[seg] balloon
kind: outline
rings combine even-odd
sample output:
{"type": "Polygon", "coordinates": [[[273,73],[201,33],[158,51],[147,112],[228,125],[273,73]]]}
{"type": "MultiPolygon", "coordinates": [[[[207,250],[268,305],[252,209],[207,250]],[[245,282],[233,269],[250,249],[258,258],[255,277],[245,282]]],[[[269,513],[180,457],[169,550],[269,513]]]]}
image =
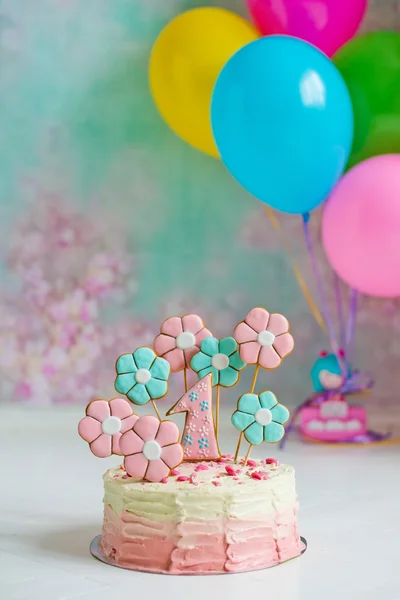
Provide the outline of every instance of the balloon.
{"type": "Polygon", "coordinates": [[[212,99],[211,117],[214,136],[224,164],[241,185],[260,200],[283,212],[301,214],[309,212],[325,199],[344,170],[352,143],[353,121],[351,102],[346,86],[333,63],[316,48],[301,40],[287,36],[270,36],[256,41],[244,47],[228,61],[217,80],[212,99]]]}
{"type": "Polygon", "coordinates": [[[353,102],[355,126],[354,141],[349,166],[353,166],[369,157],[381,154],[396,153],[400,152],[400,34],[393,32],[379,32],[368,34],[352,40],[335,55],[334,61],[346,82],[353,102]]]}
{"type": "Polygon", "coordinates": [[[400,155],[391,154],[370,158],[348,171],[333,191],[324,210],[322,226],[323,242],[327,256],[333,268],[343,280],[358,291],[374,296],[387,297],[400,296],[400,155]]]}
{"type": "Polygon", "coordinates": [[[166,122],[177,135],[200,151],[215,157],[219,156],[212,134],[210,119],[210,106],[212,91],[219,72],[230,57],[243,46],[258,38],[259,34],[253,26],[240,17],[224,9],[206,7],[191,10],[180,15],[170,22],[161,33],[155,43],[151,53],[149,69],[150,86],[153,97],[159,111],[166,122]]]}
{"type": "Polygon", "coordinates": [[[288,34],[302,39],[316,46],[329,56],[333,55],[344,43],[354,36],[361,22],[367,6],[367,0],[246,0],[251,15],[254,22],[263,35],[280,34],[288,34]]]}

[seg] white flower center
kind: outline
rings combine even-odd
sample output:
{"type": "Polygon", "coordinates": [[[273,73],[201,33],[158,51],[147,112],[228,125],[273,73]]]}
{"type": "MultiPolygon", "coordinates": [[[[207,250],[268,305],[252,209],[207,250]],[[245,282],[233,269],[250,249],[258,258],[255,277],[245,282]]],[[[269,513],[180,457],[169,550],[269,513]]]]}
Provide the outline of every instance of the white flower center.
{"type": "Polygon", "coordinates": [[[140,369],[136,372],[135,377],[135,379],[137,383],[144,384],[148,383],[151,378],[151,374],[149,370],[145,369],[140,369]]]}
{"type": "Polygon", "coordinates": [[[272,332],[265,330],[263,331],[262,331],[258,334],[257,339],[258,343],[262,346],[272,346],[275,340],[275,336],[272,332]]]}
{"type": "Polygon", "coordinates": [[[120,432],[121,428],[121,421],[118,417],[112,416],[111,416],[107,418],[102,422],[102,429],[103,433],[110,435],[114,435],[116,433],[120,432]]]}
{"type": "Polygon", "coordinates": [[[263,426],[265,426],[271,423],[272,419],[272,415],[270,410],[265,408],[262,408],[257,411],[256,412],[254,416],[257,423],[263,426]]]}
{"type": "Polygon", "coordinates": [[[189,332],[183,332],[176,337],[176,345],[178,349],[185,350],[191,348],[195,345],[195,337],[193,333],[189,332]]]}
{"type": "Polygon", "coordinates": [[[216,353],[212,358],[212,359],[211,363],[214,368],[218,370],[222,370],[228,367],[229,365],[229,360],[228,356],[222,353],[216,353]]]}
{"type": "Polygon", "coordinates": [[[143,454],[147,460],[151,461],[159,459],[161,455],[161,449],[162,451],[160,444],[154,440],[153,441],[149,441],[144,443],[143,450],[143,454]]]}

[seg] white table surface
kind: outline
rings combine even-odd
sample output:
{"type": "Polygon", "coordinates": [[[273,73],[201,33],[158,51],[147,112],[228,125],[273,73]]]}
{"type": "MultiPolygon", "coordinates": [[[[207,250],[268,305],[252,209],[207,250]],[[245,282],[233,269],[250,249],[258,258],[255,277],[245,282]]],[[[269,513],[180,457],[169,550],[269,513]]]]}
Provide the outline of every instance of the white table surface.
{"type": "MultiPolygon", "coordinates": [[[[400,576],[398,567],[400,522],[400,446],[334,448],[290,441],[283,453],[266,444],[254,450],[254,457],[274,456],[295,465],[300,506],[300,532],[308,540],[308,550],[302,557],[268,570],[236,575],[181,577],[145,574],[109,567],[89,555],[89,543],[100,531],[102,520],[102,472],[120,461],[115,457],[105,460],[96,459],[76,433],[76,425],[83,412],[81,408],[29,409],[3,407],[0,411],[1,468],[0,499],[0,600],[116,600],[120,598],[145,600],[185,598],[192,600],[240,599],[315,600],[400,600],[400,576]]],[[[237,436],[223,416],[223,452],[232,451],[237,436]]]]}

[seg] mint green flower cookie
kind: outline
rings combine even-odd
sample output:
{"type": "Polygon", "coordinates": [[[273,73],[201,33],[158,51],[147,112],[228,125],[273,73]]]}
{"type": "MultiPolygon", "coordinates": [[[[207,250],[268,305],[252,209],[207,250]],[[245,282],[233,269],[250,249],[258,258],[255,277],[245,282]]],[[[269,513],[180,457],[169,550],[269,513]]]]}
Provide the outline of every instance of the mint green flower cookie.
{"type": "Polygon", "coordinates": [[[117,359],[116,366],[117,376],[115,382],[115,387],[116,391],[127,396],[135,405],[143,405],[152,400],[161,398],[167,394],[167,383],[170,372],[170,365],[168,361],[162,358],[158,357],[152,349],[147,347],[140,347],[131,354],[124,354],[117,359]]]}
{"type": "Polygon", "coordinates": [[[192,369],[197,372],[200,379],[210,373],[212,374],[212,386],[219,385],[226,387],[233,387],[238,381],[240,376],[239,372],[246,367],[246,363],[242,361],[237,350],[238,345],[235,339],[231,337],[224,338],[220,340],[213,337],[209,337],[202,340],[200,347],[200,352],[194,355],[190,364],[192,369]]]}
{"type": "Polygon", "coordinates": [[[260,445],[263,441],[270,442],[278,442],[283,436],[285,431],[283,426],[289,418],[289,412],[287,408],[278,402],[276,396],[270,391],[265,391],[258,395],[250,393],[245,394],[241,396],[238,402],[238,409],[232,414],[232,424],[239,430],[244,433],[246,440],[253,445],[260,445]]]}

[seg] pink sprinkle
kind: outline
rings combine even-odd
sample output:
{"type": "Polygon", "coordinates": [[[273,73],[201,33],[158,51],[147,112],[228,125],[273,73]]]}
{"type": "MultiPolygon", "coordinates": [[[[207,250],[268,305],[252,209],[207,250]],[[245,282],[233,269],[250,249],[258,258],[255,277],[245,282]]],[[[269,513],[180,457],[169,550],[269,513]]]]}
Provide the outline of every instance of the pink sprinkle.
{"type": "Polygon", "coordinates": [[[242,469],[237,469],[236,473],[239,474],[243,473],[242,472],[242,469]]]}
{"type": "Polygon", "coordinates": [[[248,459],[247,464],[250,467],[256,467],[257,465],[257,464],[254,460],[250,459],[248,459]]]}
{"type": "Polygon", "coordinates": [[[222,454],[222,457],[228,459],[232,459],[235,457],[231,454],[222,454]]]}
{"type": "Polygon", "coordinates": [[[225,468],[226,473],[230,476],[234,476],[236,475],[236,471],[235,470],[231,465],[227,465],[225,468]]]}
{"type": "Polygon", "coordinates": [[[257,480],[261,480],[262,479],[261,475],[257,472],[253,472],[251,475],[252,478],[257,480]]]}
{"type": "Polygon", "coordinates": [[[165,484],[168,483],[168,479],[167,477],[163,477],[165,478],[161,479],[161,483],[165,484]]]}
{"type": "Polygon", "coordinates": [[[221,482],[217,481],[212,481],[212,484],[215,486],[221,486],[221,482]]]}
{"type": "Polygon", "coordinates": [[[126,479],[131,478],[131,476],[127,474],[126,474],[122,476],[122,479],[126,479]]]}
{"type": "Polygon", "coordinates": [[[260,476],[263,480],[269,479],[269,475],[268,472],[264,471],[256,471],[251,474],[251,476],[252,476],[256,474],[260,476]]]}
{"type": "Polygon", "coordinates": [[[189,477],[185,476],[179,476],[177,479],[178,482],[189,481],[189,477]]]}
{"type": "Polygon", "coordinates": [[[240,479],[237,477],[233,477],[233,481],[234,480],[238,481],[240,479]]]}
{"type": "Polygon", "coordinates": [[[266,464],[273,464],[277,466],[279,466],[279,461],[277,459],[273,458],[267,458],[266,460],[266,464]]]}
{"type": "Polygon", "coordinates": [[[191,478],[190,480],[190,484],[197,486],[198,486],[198,484],[195,480],[191,478]]]}
{"type": "Polygon", "coordinates": [[[117,478],[120,476],[117,474],[116,474],[112,477],[117,478]]]}
{"type": "Polygon", "coordinates": [[[176,476],[180,474],[180,471],[177,469],[172,469],[171,471],[171,475],[176,476]]]}
{"type": "Polygon", "coordinates": [[[200,464],[195,468],[195,472],[208,470],[210,468],[206,465],[200,464]]]}

